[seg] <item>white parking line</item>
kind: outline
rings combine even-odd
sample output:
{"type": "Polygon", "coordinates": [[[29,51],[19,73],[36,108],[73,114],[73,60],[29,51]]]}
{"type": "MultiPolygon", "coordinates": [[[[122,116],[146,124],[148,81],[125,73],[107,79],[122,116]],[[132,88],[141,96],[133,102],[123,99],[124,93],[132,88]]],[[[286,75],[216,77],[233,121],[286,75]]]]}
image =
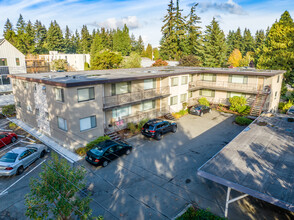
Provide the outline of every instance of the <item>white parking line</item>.
{"type": "Polygon", "coordinates": [[[31,170],[26,174],[19,179],[4,190],[0,193],[0,196],[2,196],[8,193],[7,190],[8,190],[13,186],[18,183],[18,182],[24,178],[33,171],[41,165],[47,160],[45,158],[43,161],[31,170]]]}
{"type": "Polygon", "coordinates": [[[7,145],[5,146],[7,147],[3,146],[4,149],[2,149],[1,148],[0,153],[6,150],[19,143],[20,142],[22,141],[20,140],[18,140],[18,141],[12,144],[7,145]]]}

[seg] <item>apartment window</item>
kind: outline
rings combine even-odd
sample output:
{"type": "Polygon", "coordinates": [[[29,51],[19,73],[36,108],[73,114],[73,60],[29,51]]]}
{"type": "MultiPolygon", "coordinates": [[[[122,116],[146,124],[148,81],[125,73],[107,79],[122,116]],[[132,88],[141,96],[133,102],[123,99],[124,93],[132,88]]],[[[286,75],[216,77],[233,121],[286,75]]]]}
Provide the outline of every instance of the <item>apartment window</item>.
{"type": "Polygon", "coordinates": [[[37,84],[34,84],[34,90],[36,93],[37,89],[37,84]]]}
{"type": "Polygon", "coordinates": [[[58,128],[65,131],[68,131],[67,124],[67,120],[63,118],[59,117],[57,117],[58,124],[58,128]]]}
{"type": "Polygon", "coordinates": [[[115,119],[117,119],[128,116],[131,114],[131,106],[125,106],[127,107],[123,107],[112,110],[112,115],[114,116],[111,116],[115,119]]]}
{"type": "Polygon", "coordinates": [[[92,116],[88,117],[85,118],[81,119],[80,120],[80,131],[84,131],[89,129],[97,127],[96,126],[96,116],[92,116]]]}
{"type": "Polygon", "coordinates": [[[150,100],[152,101],[146,101],[141,104],[141,110],[144,111],[152,109],[156,108],[155,107],[155,100],[150,100]]]}
{"type": "Polygon", "coordinates": [[[193,82],[193,75],[191,73],[189,76],[189,82],[193,82]]]}
{"type": "Polygon", "coordinates": [[[279,83],[280,78],[280,74],[279,76],[278,74],[277,83],[279,83]]]}
{"type": "Polygon", "coordinates": [[[55,93],[56,101],[64,102],[64,89],[60,88],[55,88],[55,93]]]}
{"type": "Polygon", "coordinates": [[[7,59],[5,58],[0,58],[0,66],[7,66],[7,59]]]}
{"type": "Polygon", "coordinates": [[[180,99],[180,101],[181,103],[186,102],[187,98],[187,93],[183,94],[181,94],[180,99]]]}
{"type": "Polygon", "coordinates": [[[155,82],[157,82],[153,79],[147,79],[145,80],[144,81],[144,90],[149,89],[154,89],[155,87],[155,82]]]}
{"type": "Polygon", "coordinates": [[[39,116],[40,114],[39,109],[37,107],[35,110],[35,115],[39,116]]]}
{"type": "Polygon", "coordinates": [[[25,89],[28,89],[28,82],[23,82],[23,85],[25,89]]]}
{"type": "Polygon", "coordinates": [[[19,101],[17,101],[17,107],[21,108],[21,102],[19,101]]]}
{"type": "Polygon", "coordinates": [[[20,66],[20,59],[18,58],[16,58],[16,66],[20,66]]]}
{"type": "Polygon", "coordinates": [[[111,91],[112,91],[112,95],[117,95],[121,94],[130,93],[131,91],[131,82],[122,82],[120,83],[112,84],[111,91]]]}
{"type": "Polygon", "coordinates": [[[188,93],[188,98],[192,98],[193,97],[193,93],[194,92],[190,91],[188,93]]]}
{"type": "Polygon", "coordinates": [[[277,97],[278,92],[276,90],[275,95],[275,100],[277,97]]]}
{"type": "Polygon", "coordinates": [[[227,98],[231,98],[235,96],[239,97],[243,97],[241,96],[245,97],[245,94],[241,93],[229,92],[227,92],[227,98]]]}
{"type": "Polygon", "coordinates": [[[171,86],[178,86],[179,82],[179,77],[175,77],[171,78],[171,86]]]}
{"type": "Polygon", "coordinates": [[[48,121],[49,119],[49,113],[47,112],[45,112],[45,116],[48,121]]]}
{"type": "Polygon", "coordinates": [[[211,97],[215,97],[215,91],[213,90],[200,90],[200,95],[202,96],[211,97]]]}
{"type": "Polygon", "coordinates": [[[94,98],[94,87],[92,87],[88,88],[78,89],[78,102],[88,101],[90,100],[94,100],[95,96],[94,98]]]}
{"type": "Polygon", "coordinates": [[[8,75],[4,75],[0,76],[0,85],[9,85],[10,83],[10,79],[6,76],[8,75]]]}
{"type": "Polygon", "coordinates": [[[216,82],[216,74],[202,74],[201,77],[202,82],[203,81],[207,81],[216,82]]]}
{"type": "Polygon", "coordinates": [[[248,76],[240,75],[230,75],[229,78],[229,83],[233,83],[246,84],[248,83],[248,76]]]}
{"type": "Polygon", "coordinates": [[[188,82],[188,76],[182,76],[181,81],[181,85],[186,85],[188,82]]]}
{"type": "Polygon", "coordinates": [[[178,102],[178,96],[174,96],[170,98],[170,105],[176,105],[178,102]]]}
{"type": "Polygon", "coordinates": [[[46,94],[46,86],[44,84],[42,87],[42,93],[45,94],[46,94]]]}

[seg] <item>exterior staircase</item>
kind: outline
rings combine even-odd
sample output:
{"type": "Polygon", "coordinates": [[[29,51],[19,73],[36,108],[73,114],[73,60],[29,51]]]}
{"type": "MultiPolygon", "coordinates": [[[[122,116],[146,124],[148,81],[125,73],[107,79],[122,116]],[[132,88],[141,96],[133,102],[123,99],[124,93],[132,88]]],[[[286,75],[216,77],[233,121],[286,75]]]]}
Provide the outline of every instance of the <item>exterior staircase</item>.
{"type": "Polygon", "coordinates": [[[168,113],[164,115],[164,118],[170,120],[175,120],[175,117],[170,113],[168,113]]]}
{"type": "Polygon", "coordinates": [[[105,135],[109,136],[111,140],[116,141],[122,141],[122,137],[115,131],[108,131],[104,133],[106,134],[105,135]]]}
{"type": "Polygon", "coordinates": [[[262,91],[257,94],[254,102],[253,103],[250,113],[251,117],[252,116],[258,117],[261,113],[263,109],[269,94],[270,94],[270,90],[268,90],[264,92],[262,91]]]}

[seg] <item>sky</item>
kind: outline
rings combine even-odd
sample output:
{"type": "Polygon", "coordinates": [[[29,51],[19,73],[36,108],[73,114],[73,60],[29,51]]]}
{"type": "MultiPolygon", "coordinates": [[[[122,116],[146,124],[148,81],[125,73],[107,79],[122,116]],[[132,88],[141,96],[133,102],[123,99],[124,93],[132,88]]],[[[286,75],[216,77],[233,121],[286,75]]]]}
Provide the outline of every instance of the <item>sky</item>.
{"type": "MultiPolygon", "coordinates": [[[[171,0],[0,0],[0,36],[2,36],[5,23],[8,17],[15,27],[20,13],[26,21],[30,20],[34,23],[38,19],[48,28],[51,20],[56,20],[64,31],[67,24],[73,33],[76,29],[81,30],[82,25],[86,24],[90,31],[100,27],[113,28],[122,27],[125,23],[129,27],[130,33],[134,34],[137,39],[140,34],[146,44],[151,43],[153,47],[159,46],[159,42],[161,37],[161,29],[163,18],[166,14],[167,6],[171,0]]],[[[196,14],[201,17],[201,22],[202,32],[212,20],[214,16],[219,23],[221,28],[226,34],[231,30],[236,30],[239,26],[243,32],[245,27],[250,29],[253,34],[260,29],[266,29],[279,19],[281,15],[285,10],[289,11],[291,16],[294,17],[294,0],[288,0],[200,0],[196,1],[192,0],[180,0],[180,6],[183,10],[182,15],[188,15],[192,4],[199,3],[196,9],[196,14]]]]}

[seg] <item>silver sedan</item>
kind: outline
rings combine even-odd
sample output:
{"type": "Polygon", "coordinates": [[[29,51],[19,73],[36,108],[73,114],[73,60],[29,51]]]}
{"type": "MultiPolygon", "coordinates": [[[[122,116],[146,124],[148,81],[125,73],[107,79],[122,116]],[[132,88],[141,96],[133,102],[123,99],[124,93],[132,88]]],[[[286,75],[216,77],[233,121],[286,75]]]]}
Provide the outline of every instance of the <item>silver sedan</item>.
{"type": "Polygon", "coordinates": [[[39,158],[45,157],[44,156],[48,150],[47,146],[46,146],[42,144],[31,144],[33,145],[28,145],[25,147],[18,147],[11,150],[5,154],[5,155],[0,158],[0,176],[10,176],[15,174],[19,175],[20,174],[24,171],[24,169],[30,165],[39,158]]]}

